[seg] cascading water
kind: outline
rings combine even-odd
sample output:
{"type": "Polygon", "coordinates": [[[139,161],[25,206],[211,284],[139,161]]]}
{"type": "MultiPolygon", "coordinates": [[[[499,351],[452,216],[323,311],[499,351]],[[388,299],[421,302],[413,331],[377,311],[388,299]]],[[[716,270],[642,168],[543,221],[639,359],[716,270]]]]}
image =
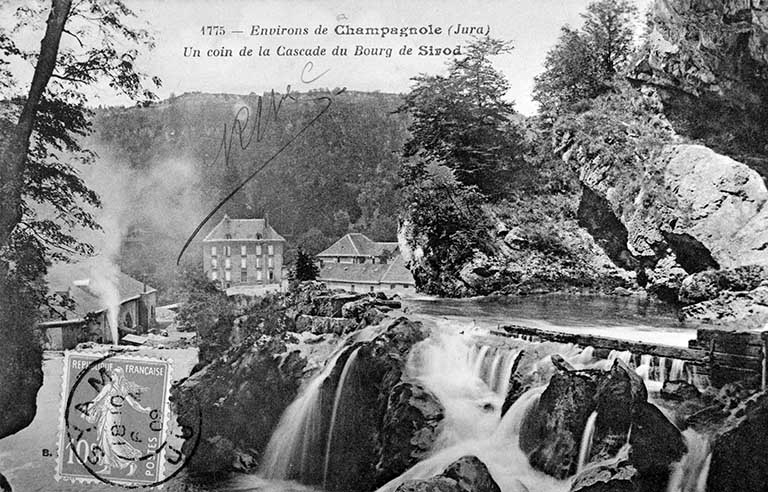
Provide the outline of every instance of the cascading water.
{"type": "Polygon", "coordinates": [[[609,368],[617,358],[628,364],[630,363],[632,356],[632,351],[621,351],[613,350],[610,351],[607,359],[608,363],[609,368]]]}
{"type": "Polygon", "coordinates": [[[582,436],[579,453],[577,469],[578,473],[583,470],[589,459],[591,452],[592,443],[594,435],[597,417],[597,411],[593,411],[588,419],[582,436]]]}
{"type": "Polygon", "coordinates": [[[337,351],[319,374],[312,379],[297,398],[290,404],[281,417],[280,421],[267,446],[260,471],[267,478],[286,480],[291,479],[307,479],[312,473],[312,456],[320,451],[323,425],[320,388],[332,371],[337,361],[346,350],[342,349],[337,351]]]}
{"type": "Polygon", "coordinates": [[[688,451],[678,463],[674,465],[667,488],[667,492],[705,492],[711,459],[711,450],[707,438],[691,429],[688,429],[682,432],[688,451]]]}
{"type": "Polygon", "coordinates": [[[358,347],[351,353],[344,366],[336,389],[332,413],[326,443],[323,470],[323,486],[325,487],[327,483],[329,467],[331,456],[333,440],[339,406],[340,406],[348,378],[355,365],[360,348],[358,347]]]}
{"type": "MultiPolygon", "coordinates": [[[[570,487],[570,480],[557,480],[532,468],[519,445],[520,432],[527,415],[534,410],[553,369],[549,354],[557,352],[577,368],[603,367],[607,361],[594,361],[592,348],[582,350],[569,345],[536,344],[537,359],[524,362],[526,381],[538,386],[521,395],[501,418],[501,407],[508,391],[513,367],[520,351],[503,345],[478,344],[475,336],[458,334],[449,330],[434,330],[430,337],[414,346],[408,356],[404,377],[418,382],[434,394],[444,407],[444,415],[439,434],[428,457],[378,490],[390,492],[407,480],[428,478],[440,473],[451,463],[462,456],[475,455],[485,464],[503,492],[567,492],[570,487]]],[[[284,414],[266,450],[262,470],[262,477],[277,479],[297,479],[306,483],[331,484],[338,463],[344,419],[350,418],[353,398],[351,391],[360,384],[356,366],[360,348],[347,346],[334,354],[320,374],[313,378],[284,414]],[[322,388],[332,372],[338,379],[335,388],[322,388]]],[[[686,430],[689,452],[674,469],[668,492],[704,492],[709,456],[708,448],[686,430]]],[[[589,417],[582,435],[578,461],[578,471],[587,468],[598,415],[594,411],[589,417]]],[[[653,369],[654,357],[640,356],[646,385],[664,376],[666,360],[658,358],[658,368],[653,369]]],[[[631,362],[631,352],[611,352],[608,364],[618,359],[631,362]]],[[[669,374],[683,374],[682,361],[672,361],[673,369],[669,374]]]]}
{"type": "Polygon", "coordinates": [[[673,381],[682,380],[687,380],[685,373],[686,366],[685,361],[678,359],[673,359],[669,376],[669,380],[673,381]]]}

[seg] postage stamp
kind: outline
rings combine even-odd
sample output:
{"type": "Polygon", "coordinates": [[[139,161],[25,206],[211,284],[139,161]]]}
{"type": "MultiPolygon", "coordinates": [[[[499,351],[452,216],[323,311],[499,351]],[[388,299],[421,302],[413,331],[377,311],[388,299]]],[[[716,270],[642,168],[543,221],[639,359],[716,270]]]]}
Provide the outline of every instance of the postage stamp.
{"type": "Polygon", "coordinates": [[[78,482],[99,482],[123,486],[146,487],[164,482],[169,447],[167,441],[170,414],[169,395],[173,364],[167,360],[122,353],[103,354],[83,352],[66,352],[64,362],[62,400],[60,416],[56,479],[78,482]]]}

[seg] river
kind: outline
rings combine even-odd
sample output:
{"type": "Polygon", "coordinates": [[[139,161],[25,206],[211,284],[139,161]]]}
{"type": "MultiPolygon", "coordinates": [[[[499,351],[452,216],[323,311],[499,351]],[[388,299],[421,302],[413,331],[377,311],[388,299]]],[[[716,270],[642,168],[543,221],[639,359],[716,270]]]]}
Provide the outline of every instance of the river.
{"type": "MultiPolygon", "coordinates": [[[[632,298],[613,298],[593,296],[545,295],[519,298],[454,300],[414,299],[404,301],[403,310],[408,316],[458,332],[469,329],[486,330],[507,322],[571,332],[581,332],[681,346],[687,345],[687,341],[695,336],[695,327],[679,322],[675,311],[665,306],[632,298]]],[[[55,352],[46,352],[43,365],[44,381],[38,396],[38,412],[31,425],[18,433],[0,441],[0,472],[4,474],[16,491],[75,491],[79,490],[114,491],[117,487],[101,484],[87,486],[55,481],[54,474],[60,400],[63,354],[55,352]]],[[[246,481],[237,480],[218,486],[211,486],[211,490],[254,490],[269,492],[307,491],[311,489],[296,484],[264,480],[254,476],[246,481]]],[[[174,377],[178,379],[187,375],[197,360],[196,349],[141,349],[142,354],[169,358],[175,362],[174,377]]],[[[170,483],[169,490],[179,490],[179,484],[170,483]]]]}

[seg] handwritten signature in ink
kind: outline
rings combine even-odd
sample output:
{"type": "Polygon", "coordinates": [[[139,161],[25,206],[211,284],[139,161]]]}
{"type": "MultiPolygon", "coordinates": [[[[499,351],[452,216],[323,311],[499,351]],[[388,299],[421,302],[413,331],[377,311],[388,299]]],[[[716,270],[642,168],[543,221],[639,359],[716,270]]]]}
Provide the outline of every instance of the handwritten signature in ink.
{"type": "MultiPolygon", "coordinates": [[[[254,141],[259,142],[264,138],[270,121],[277,121],[280,110],[287,99],[297,100],[291,92],[291,86],[288,85],[285,94],[279,96],[275,94],[274,90],[270,93],[266,115],[264,111],[264,96],[258,96],[254,120],[251,124],[251,110],[246,106],[241,107],[236,113],[231,125],[224,124],[222,135],[216,155],[209,165],[214,165],[223,156],[224,165],[229,166],[233,145],[236,140],[241,150],[247,149],[254,141]]],[[[274,153],[264,161],[253,163],[253,171],[222,199],[200,222],[188,238],[178,254],[176,262],[178,266],[185,252],[196,236],[205,225],[227,202],[241,190],[314,124],[329,110],[333,103],[333,99],[345,92],[346,88],[336,90],[330,95],[321,95],[311,100],[320,104],[320,110],[274,153]]],[[[312,70],[314,66],[310,60],[305,66],[302,72],[301,79],[303,83],[310,83],[315,81],[326,74],[329,69],[310,79],[305,78],[312,70]]]]}

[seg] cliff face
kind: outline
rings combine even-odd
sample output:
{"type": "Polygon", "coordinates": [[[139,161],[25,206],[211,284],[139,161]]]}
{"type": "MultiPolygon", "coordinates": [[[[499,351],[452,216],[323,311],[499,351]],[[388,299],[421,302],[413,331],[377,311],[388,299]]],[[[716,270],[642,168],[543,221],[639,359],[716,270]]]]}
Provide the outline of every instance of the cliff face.
{"type": "Polygon", "coordinates": [[[655,0],[650,13],[649,35],[629,78],[658,88],[664,100],[665,112],[678,133],[697,139],[716,150],[745,162],[768,177],[768,112],[768,2],[762,0],[655,0]]]}
{"type": "MultiPolygon", "coordinates": [[[[584,189],[582,210],[593,217],[595,212],[606,214],[610,211],[618,221],[611,220],[608,232],[625,239],[627,256],[617,259],[628,265],[634,263],[653,267],[664,258],[672,256],[686,272],[693,273],[710,268],[732,268],[755,264],[768,264],[768,209],[764,207],[768,197],[768,190],[759,174],[745,165],[702,146],[678,144],[665,147],[649,168],[659,172],[654,176],[644,175],[635,193],[628,194],[622,179],[597,162],[582,162],[580,176],[584,189]]],[[[594,232],[599,238],[602,232],[596,228],[594,232]]]]}

